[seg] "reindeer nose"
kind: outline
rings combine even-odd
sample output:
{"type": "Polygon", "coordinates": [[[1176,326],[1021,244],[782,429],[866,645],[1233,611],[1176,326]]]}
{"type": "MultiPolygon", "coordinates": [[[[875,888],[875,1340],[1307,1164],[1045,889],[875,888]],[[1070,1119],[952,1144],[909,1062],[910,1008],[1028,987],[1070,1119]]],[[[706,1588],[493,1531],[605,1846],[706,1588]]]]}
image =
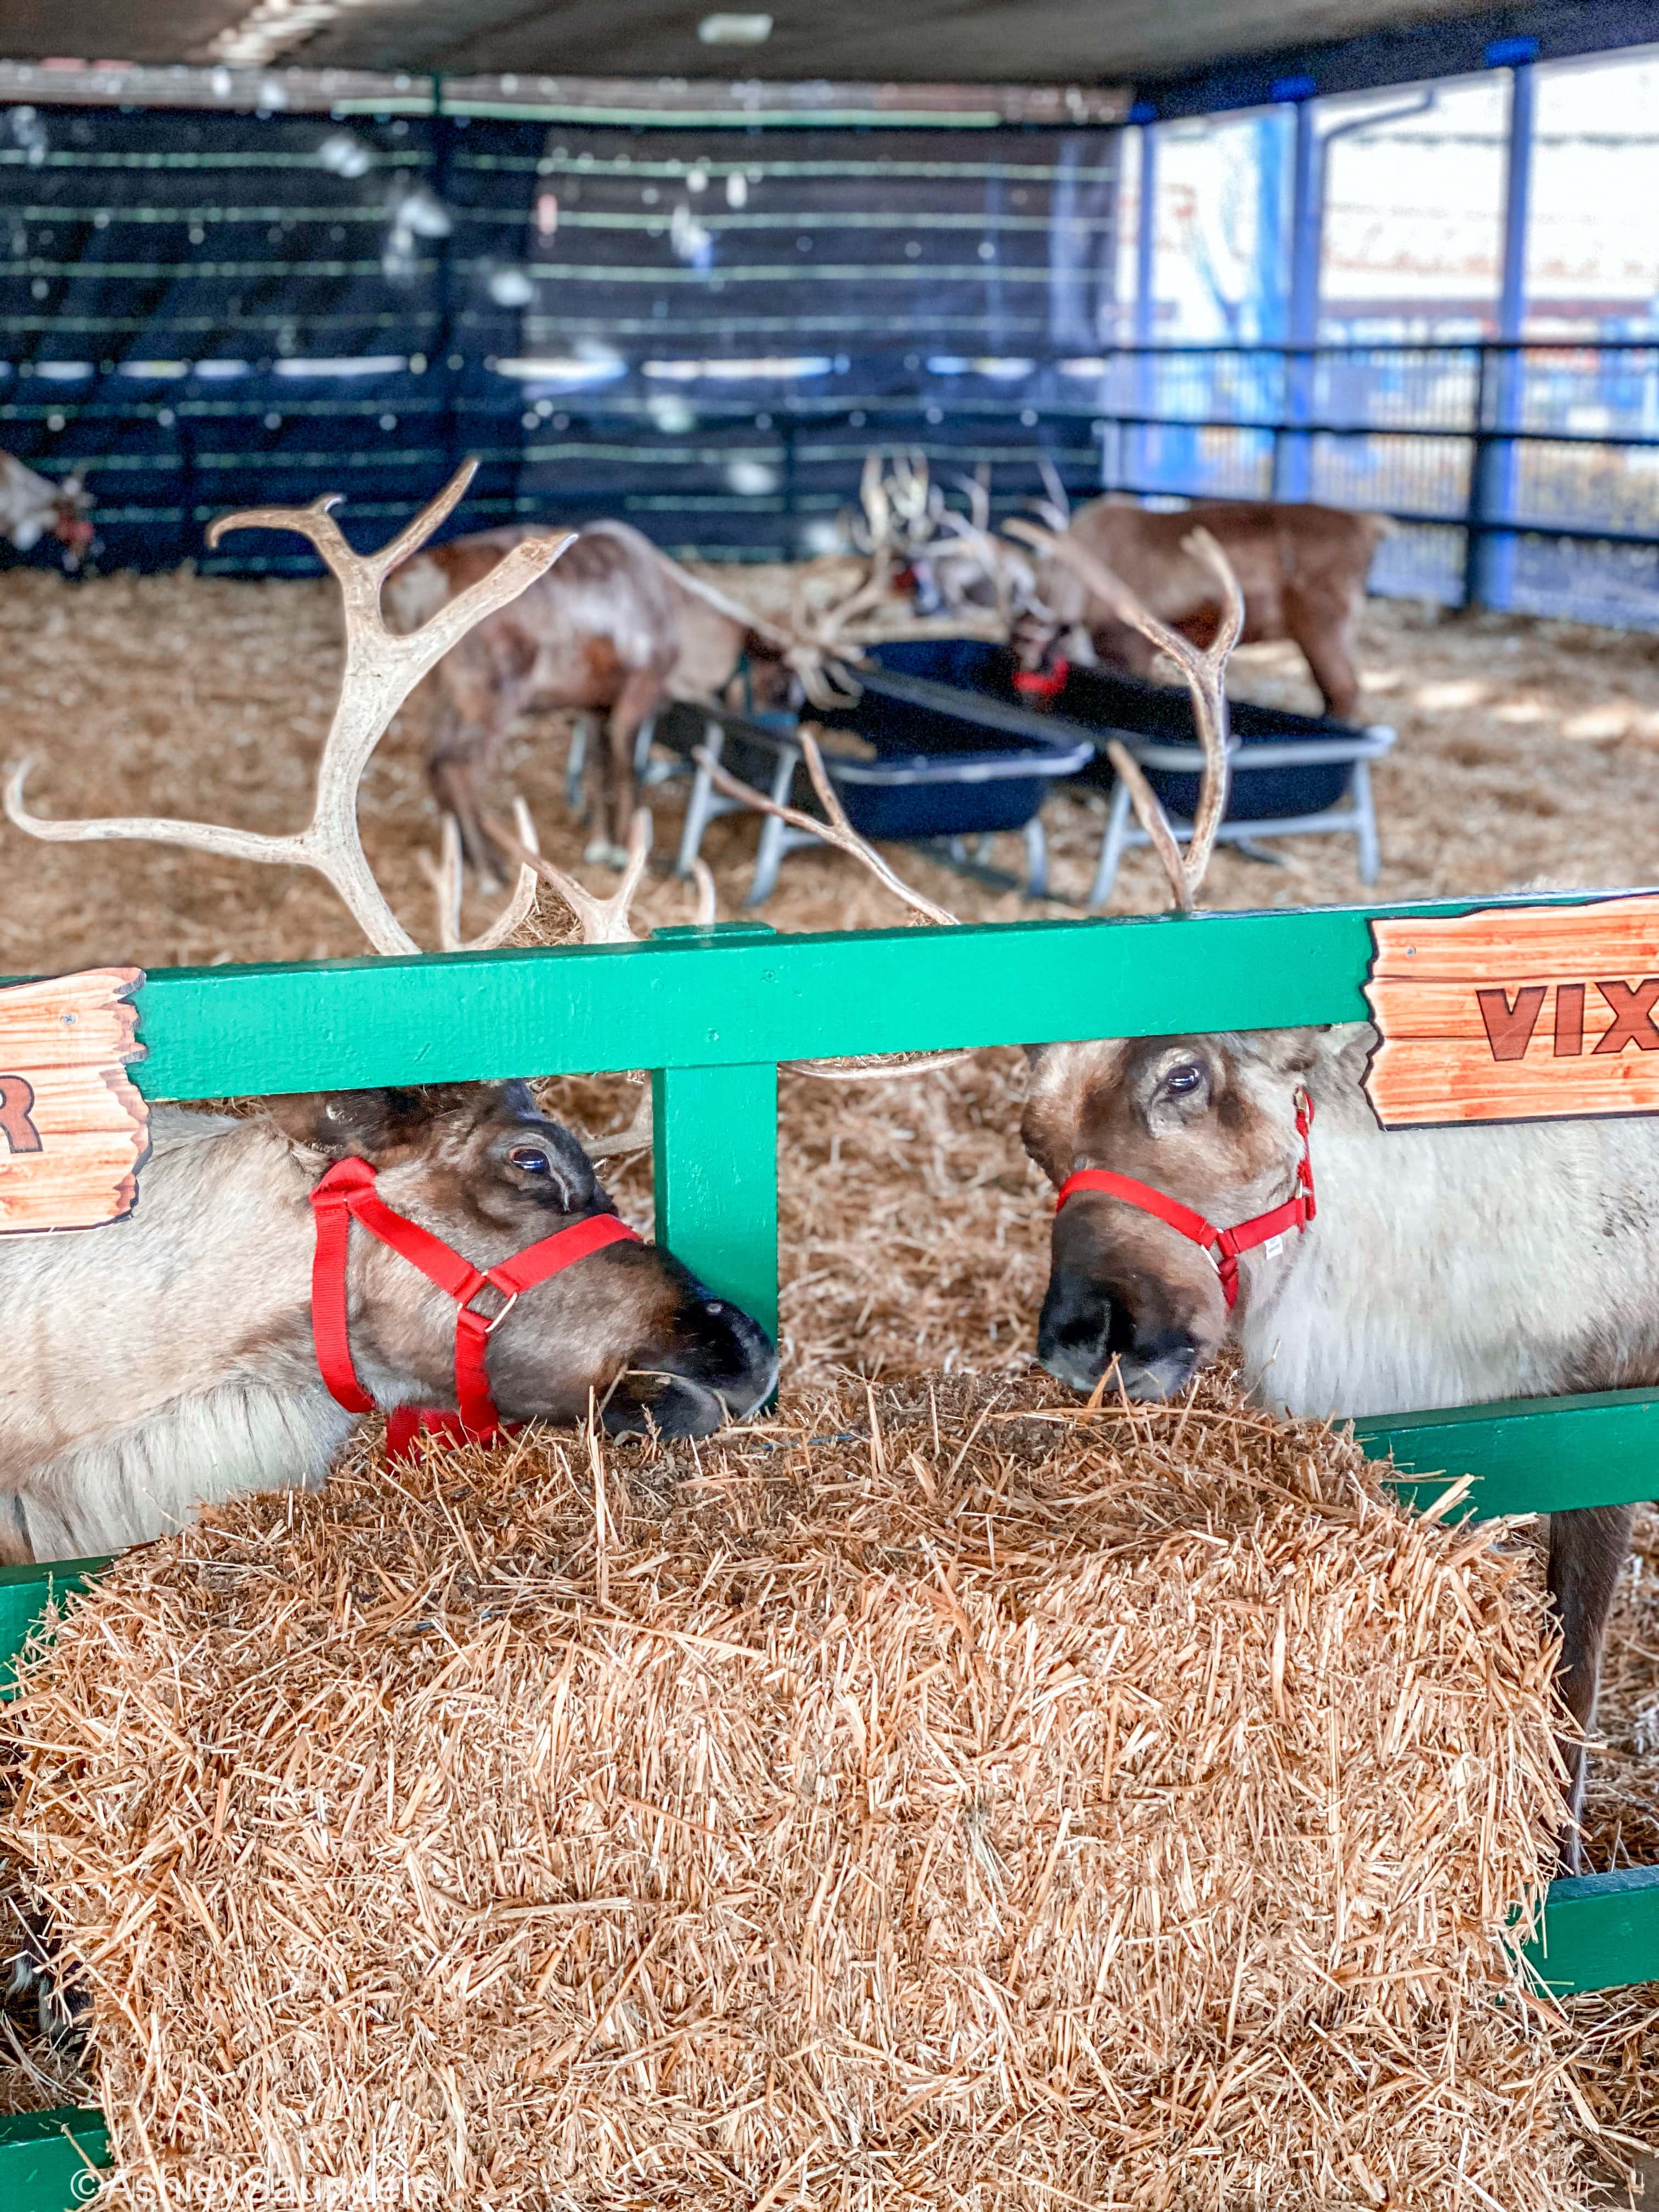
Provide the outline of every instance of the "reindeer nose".
{"type": "Polygon", "coordinates": [[[1085,1274],[1056,1268],[1052,1273],[1038,1322],[1037,1353],[1043,1368],[1070,1387],[1085,1394],[1093,1390],[1112,1358],[1129,1346],[1127,1319],[1100,1285],[1085,1274]]]}
{"type": "Polygon", "coordinates": [[[1174,1395],[1188,1383],[1199,1361],[1200,1347],[1192,1334],[1177,1324],[1140,1326],[1125,1304],[1084,1273],[1054,1270],[1039,1319],[1037,1350],[1040,1362],[1048,1371],[1080,1394],[1090,1395],[1115,1364],[1115,1382],[1132,1401],[1158,1401],[1174,1395]]]}
{"type": "Polygon", "coordinates": [[[727,1419],[744,1420],[769,1398],[776,1384],[779,1369],[775,1346],[763,1327],[744,1310],[729,1301],[708,1297],[702,1303],[714,1370],[702,1375],[726,1407],[727,1419]]]}

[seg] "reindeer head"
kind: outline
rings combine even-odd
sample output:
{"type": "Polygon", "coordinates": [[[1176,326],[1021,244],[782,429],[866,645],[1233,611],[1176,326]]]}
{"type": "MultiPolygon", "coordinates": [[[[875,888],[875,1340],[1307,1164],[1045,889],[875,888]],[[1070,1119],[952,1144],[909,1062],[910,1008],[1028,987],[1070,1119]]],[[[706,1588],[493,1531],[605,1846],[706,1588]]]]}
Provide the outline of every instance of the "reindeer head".
{"type": "MultiPolygon", "coordinates": [[[[526,538],[408,635],[393,633],[381,614],[381,586],[459,502],[477,465],[469,462],[422,514],[373,556],[354,552],[323,500],[305,509],[260,508],[220,519],[209,538],[250,526],[291,530],[308,538],[342,586],[347,652],[339,698],[318,765],[311,820],[286,836],[155,817],[62,821],[32,815],[22,800],[28,763],[15,767],[4,787],[4,811],[15,827],[47,842],[149,839],[258,862],[310,866],[328,879],[379,953],[418,951],[373,877],[357,832],[356,791],[368,759],[403,700],[460,636],[548,569],[570,540],[526,538]]],[[[528,1290],[490,1347],[489,1366],[506,1418],[583,1413],[590,1389],[602,1396],[610,1425],[698,1434],[765,1397],[776,1369],[770,1344],[757,1322],[708,1294],[665,1250],[612,1245],[528,1290]]],[[[376,1170],[385,1203],[434,1232],[477,1267],[494,1266],[574,1220],[613,1210],[575,1139],[537,1113],[528,1091],[514,1085],[334,1094],[267,1103],[267,1115],[314,1164],[313,1184],[331,1159],[362,1157],[376,1170]]],[[[364,1304],[371,1331],[369,1388],[380,1404],[452,1402],[455,1308],[396,1255],[354,1252],[351,1265],[374,1290],[364,1304]]],[[[520,863],[517,888],[489,928],[466,945],[459,940],[460,854],[451,822],[436,877],[440,939],[446,951],[496,946],[533,908],[538,877],[566,899],[588,943],[635,943],[628,909],[648,860],[648,817],[635,814],[628,867],[617,894],[602,901],[539,855],[530,817],[520,804],[514,828],[489,820],[490,833],[520,863]]]]}
{"type": "MultiPolygon", "coordinates": [[[[1297,1110],[1322,1054],[1323,1032],[1294,1030],[1243,1035],[1165,1036],[1033,1048],[1032,1080],[1022,1131],[1027,1151],[1059,1189],[1079,1170],[1103,1169],[1143,1184],[1221,1228],[1251,1220],[1294,1195],[1304,1149],[1297,1110]]],[[[1049,1280],[1038,1323],[1037,1355],[1048,1371],[1080,1391],[1091,1392],[1104,1376],[1137,1401],[1173,1395],[1221,1348],[1233,1318],[1212,1252],[1155,1213],[1107,1192],[1083,1190],[1070,1197],[1054,1219],[1049,1280]]],[[[1289,1251],[1269,1245],[1241,1259],[1241,1302],[1288,1262],[1289,1251]]]]}
{"type": "MultiPolygon", "coordinates": [[[[1299,1189],[1309,1103],[1302,1087],[1316,1048],[1308,1032],[1256,1036],[1175,1036],[1033,1048],[1034,1078],[1023,1131],[1028,1151],[1060,1188],[1076,1174],[1097,1170],[1139,1187],[1136,1194],[1083,1187],[1064,1195],[1053,1232],[1050,1280],[1039,1321],[1039,1358],[1060,1379],[1089,1392],[1112,1370],[1132,1398],[1163,1398],[1181,1389],[1224,1340],[1240,1278],[1214,1236],[1293,1202],[1299,1189]]],[[[1223,615],[1213,644],[1202,651],[1150,615],[1130,590],[1072,538],[1017,521],[1009,527],[1176,661],[1188,685],[1203,762],[1199,802],[1182,844],[1132,754],[1115,738],[1106,751],[1168,876],[1177,908],[1191,914],[1228,804],[1230,745],[1224,669],[1243,625],[1243,594],[1219,545],[1200,528],[1185,540],[1185,550],[1212,568],[1221,588],[1223,615]]],[[[1248,1259],[1250,1273],[1272,1260],[1248,1259]]]]}
{"type": "MultiPolygon", "coordinates": [[[[638,1242],[613,1244],[525,1291],[489,1342],[488,1368],[494,1397],[505,1419],[580,1420],[593,1398],[607,1429],[696,1437],[750,1413],[770,1392],[777,1369],[772,1345],[757,1322],[708,1291],[664,1249],[638,1242]]],[[[378,1170],[377,1195],[482,1268],[495,1265],[564,1227],[616,1210],[576,1139],[539,1111],[528,1086],[518,1082],[312,1094],[268,1100],[264,1111],[286,1139],[310,1186],[336,1159],[360,1157],[378,1170]]],[[[352,1234],[349,1273],[353,1354],[360,1377],[379,1403],[449,1407],[454,1401],[455,1305],[410,1263],[368,1236],[352,1234]]]]}

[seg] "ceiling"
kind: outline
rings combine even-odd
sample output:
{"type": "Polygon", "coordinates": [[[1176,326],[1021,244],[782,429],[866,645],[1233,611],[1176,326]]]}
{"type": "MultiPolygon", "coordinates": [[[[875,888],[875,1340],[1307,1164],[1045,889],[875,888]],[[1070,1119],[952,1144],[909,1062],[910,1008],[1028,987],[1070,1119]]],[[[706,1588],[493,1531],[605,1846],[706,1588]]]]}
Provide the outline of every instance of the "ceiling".
{"type": "Polygon", "coordinates": [[[1055,83],[1134,81],[1198,69],[1229,54],[1259,53],[1482,12],[1479,8],[1425,0],[768,0],[775,30],[763,46],[702,45],[696,28],[712,0],[0,0],[0,53],[20,62],[58,56],[161,64],[227,60],[274,66],[474,75],[503,73],[802,80],[1055,83]]]}

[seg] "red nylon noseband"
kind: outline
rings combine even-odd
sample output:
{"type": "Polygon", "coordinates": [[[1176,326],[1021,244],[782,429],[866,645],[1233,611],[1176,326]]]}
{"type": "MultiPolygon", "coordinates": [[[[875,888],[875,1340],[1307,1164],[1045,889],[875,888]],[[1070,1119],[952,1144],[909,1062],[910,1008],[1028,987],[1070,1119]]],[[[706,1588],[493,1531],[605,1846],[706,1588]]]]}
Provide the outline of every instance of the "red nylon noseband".
{"type": "Polygon", "coordinates": [[[614,1215],[596,1215],[546,1237],[490,1268],[478,1269],[439,1237],[388,1207],[375,1192],[376,1169],[361,1158],[349,1158],[331,1166],[310,1194],[317,1231],[313,1273],[313,1342],[322,1376],[334,1401],[353,1413],[372,1412],[375,1404],[359,1382],[349,1347],[346,1273],[351,1220],[410,1261],[458,1304],[454,1361],[457,1412],[434,1415],[401,1407],[389,1415],[388,1448],[392,1457],[406,1456],[416,1430],[446,1435],[453,1441],[491,1441],[502,1429],[486,1372],[489,1340],[523,1291],[584,1257],[620,1241],[639,1242],[638,1235],[614,1215]],[[486,1285],[499,1291],[507,1302],[493,1316],[479,1312],[473,1303],[486,1285]]]}
{"type": "Polygon", "coordinates": [[[1315,1218],[1316,1209],[1310,1146],[1314,1107],[1307,1091],[1297,1089],[1295,1125],[1303,1146],[1292,1197],[1279,1206],[1229,1229],[1218,1230],[1202,1215],[1145,1182],[1106,1170],[1086,1169],[1073,1173],[1061,1186],[1056,1202],[1057,1213],[1074,1195],[1089,1191],[1103,1192],[1159,1218],[1210,1254],[1218,1270],[1227,1308],[1231,1310],[1238,1299],[1238,1255],[1293,1230],[1301,1234],[1315,1218]]]}
{"type": "Polygon", "coordinates": [[[1012,678],[1013,686],[1022,698],[1048,704],[1059,696],[1069,680],[1070,665],[1067,659],[1059,657],[1047,671],[1015,671],[1012,678]]]}

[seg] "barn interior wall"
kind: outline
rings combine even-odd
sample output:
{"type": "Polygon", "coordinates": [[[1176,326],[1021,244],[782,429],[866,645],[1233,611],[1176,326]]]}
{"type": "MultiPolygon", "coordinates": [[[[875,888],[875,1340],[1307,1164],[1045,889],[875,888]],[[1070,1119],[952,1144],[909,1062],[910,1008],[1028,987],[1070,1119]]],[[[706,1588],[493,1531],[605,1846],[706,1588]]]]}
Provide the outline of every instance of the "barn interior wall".
{"type": "Polygon", "coordinates": [[[483,118],[222,112],[19,105],[0,111],[0,442],[49,475],[84,470],[97,500],[106,565],[282,570],[307,565],[286,541],[248,535],[208,556],[204,525],[228,507],[343,492],[364,530],[425,497],[465,453],[483,464],[458,526],[621,512],[678,552],[784,557],[823,542],[872,443],[924,447],[943,468],[988,467],[1006,505],[1036,489],[1041,446],[1081,489],[1093,484],[1092,382],[1115,294],[1118,134],[1104,129],[631,127],[483,118]]]}

